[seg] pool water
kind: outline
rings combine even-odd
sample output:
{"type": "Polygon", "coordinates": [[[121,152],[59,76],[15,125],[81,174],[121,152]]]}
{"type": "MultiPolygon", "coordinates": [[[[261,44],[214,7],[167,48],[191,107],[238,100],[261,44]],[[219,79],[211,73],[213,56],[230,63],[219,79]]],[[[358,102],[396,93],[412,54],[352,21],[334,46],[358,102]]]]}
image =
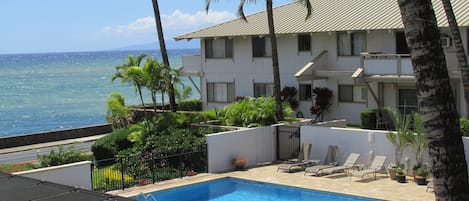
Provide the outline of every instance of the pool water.
{"type": "MultiPolygon", "coordinates": [[[[376,200],[374,199],[327,192],[300,188],[252,181],[232,178],[224,178],[190,185],[151,193],[153,195],[148,195],[148,201],[153,201],[152,197],[155,197],[157,201],[305,201],[309,200],[326,201],[338,201],[342,200],[347,201],[361,201],[376,200]]],[[[140,201],[146,201],[142,195],[135,198],[140,201]]]]}

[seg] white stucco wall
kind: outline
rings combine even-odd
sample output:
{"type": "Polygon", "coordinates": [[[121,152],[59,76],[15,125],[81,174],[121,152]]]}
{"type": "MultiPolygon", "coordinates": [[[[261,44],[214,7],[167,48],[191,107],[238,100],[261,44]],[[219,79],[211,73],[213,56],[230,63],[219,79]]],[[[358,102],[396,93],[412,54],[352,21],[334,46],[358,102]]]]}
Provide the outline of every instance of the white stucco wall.
{"type": "Polygon", "coordinates": [[[211,173],[221,172],[233,170],[232,159],[240,157],[248,160],[248,166],[254,166],[259,163],[275,161],[276,157],[276,138],[275,127],[271,126],[266,127],[246,129],[224,132],[208,135],[206,137],[208,152],[208,172],[211,173]]]}
{"type": "Polygon", "coordinates": [[[86,189],[91,190],[92,186],[91,185],[91,161],[85,161],[58,166],[31,170],[13,173],[13,174],[41,180],[45,180],[51,182],[65,185],[69,186],[82,188],[86,189]]]}

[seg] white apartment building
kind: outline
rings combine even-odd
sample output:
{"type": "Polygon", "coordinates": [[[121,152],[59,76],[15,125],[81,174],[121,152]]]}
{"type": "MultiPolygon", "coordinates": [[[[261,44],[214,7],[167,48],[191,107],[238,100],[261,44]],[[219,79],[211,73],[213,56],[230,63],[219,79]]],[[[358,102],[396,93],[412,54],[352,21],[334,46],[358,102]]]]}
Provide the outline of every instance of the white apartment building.
{"type": "MultiPolygon", "coordinates": [[[[403,25],[396,0],[311,0],[313,7],[312,17],[305,19],[307,9],[301,4],[295,2],[274,8],[274,19],[278,46],[281,86],[295,86],[298,91],[297,99],[300,104],[296,112],[300,111],[307,117],[312,116],[309,110],[313,102],[312,88],[325,87],[333,91],[331,108],[325,114],[325,120],[338,119],[347,119],[348,123],[360,124],[360,111],[367,109],[375,109],[380,105],[396,108],[407,113],[417,109],[417,100],[415,90],[415,81],[403,31],[403,25]]],[[[204,109],[220,108],[234,101],[237,96],[273,96],[273,81],[270,43],[266,15],[265,11],[247,16],[247,22],[237,19],[175,37],[176,40],[200,38],[201,55],[184,56],[182,74],[186,76],[200,76],[201,95],[204,109]]],[[[443,9],[440,0],[433,0],[434,7],[441,33],[441,39],[445,51],[449,73],[456,98],[458,110],[464,115],[466,107],[454,48],[443,9]]],[[[452,2],[466,50],[468,49],[469,19],[469,0],[453,0],[452,2]]]]}

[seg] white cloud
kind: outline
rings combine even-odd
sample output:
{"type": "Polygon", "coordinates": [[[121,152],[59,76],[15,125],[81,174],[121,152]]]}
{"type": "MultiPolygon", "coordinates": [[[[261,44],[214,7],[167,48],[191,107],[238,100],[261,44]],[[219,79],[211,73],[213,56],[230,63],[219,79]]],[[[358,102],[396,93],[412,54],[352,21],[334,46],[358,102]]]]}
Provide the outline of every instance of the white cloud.
{"type": "MultiPolygon", "coordinates": [[[[172,14],[168,15],[161,15],[164,30],[166,38],[171,37],[177,34],[180,34],[223,22],[232,19],[236,17],[233,13],[226,11],[209,11],[208,14],[204,11],[199,11],[194,14],[185,13],[179,10],[175,10],[172,14]]],[[[147,33],[153,33],[156,31],[154,17],[149,16],[147,17],[139,18],[134,21],[124,25],[110,26],[103,27],[100,32],[110,36],[135,36],[147,33]]]]}

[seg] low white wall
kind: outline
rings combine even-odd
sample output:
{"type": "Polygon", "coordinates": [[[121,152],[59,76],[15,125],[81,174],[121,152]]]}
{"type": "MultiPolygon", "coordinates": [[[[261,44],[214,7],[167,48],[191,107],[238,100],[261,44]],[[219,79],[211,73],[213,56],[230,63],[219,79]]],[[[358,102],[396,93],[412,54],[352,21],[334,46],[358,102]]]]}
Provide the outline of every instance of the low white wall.
{"type": "Polygon", "coordinates": [[[340,119],[342,120],[334,120],[323,122],[319,122],[312,124],[315,126],[329,127],[333,127],[346,128],[347,127],[347,123],[345,119],[340,119]]]}
{"type": "Polygon", "coordinates": [[[254,166],[259,163],[270,162],[276,160],[276,138],[275,127],[269,125],[268,127],[254,128],[223,132],[209,135],[206,136],[206,139],[208,147],[208,172],[210,173],[223,172],[233,170],[232,159],[239,157],[244,158],[248,160],[248,166],[254,166]]]}
{"type": "Polygon", "coordinates": [[[13,173],[13,174],[41,180],[45,180],[51,182],[65,185],[69,186],[82,188],[86,189],[91,190],[91,161],[85,161],[58,166],[31,170],[13,173]]]}
{"type": "MultiPolygon", "coordinates": [[[[322,161],[325,159],[329,145],[339,145],[338,162],[343,163],[350,153],[359,153],[360,157],[358,163],[369,165],[372,159],[371,151],[374,156],[379,155],[387,156],[386,166],[390,163],[394,162],[394,146],[387,140],[386,135],[387,131],[369,130],[363,129],[333,128],[314,126],[301,126],[301,143],[312,143],[311,159],[318,159],[322,161]]],[[[404,164],[407,157],[411,168],[415,163],[415,151],[411,148],[406,148],[403,154],[401,161],[404,164]]],[[[465,148],[466,162],[469,162],[469,137],[463,137],[464,146],[465,148]]],[[[428,162],[428,158],[425,151],[424,161],[428,162]]]]}

